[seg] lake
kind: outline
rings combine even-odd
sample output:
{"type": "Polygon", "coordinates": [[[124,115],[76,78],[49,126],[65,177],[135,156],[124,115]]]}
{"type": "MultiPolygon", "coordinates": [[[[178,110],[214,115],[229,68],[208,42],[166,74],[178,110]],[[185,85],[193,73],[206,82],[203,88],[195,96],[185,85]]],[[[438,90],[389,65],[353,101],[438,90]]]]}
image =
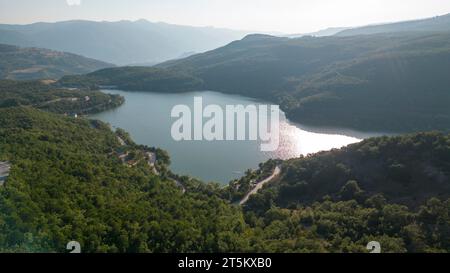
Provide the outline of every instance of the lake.
{"type": "Polygon", "coordinates": [[[280,146],[278,150],[273,152],[261,152],[259,141],[185,141],[177,142],[171,138],[171,126],[177,119],[171,118],[172,108],[176,105],[182,104],[194,107],[194,97],[202,96],[204,105],[215,104],[225,108],[225,105],[252,105],[271,104],[263,101],[241,96],[208,91],[184,93],[180,94],[166,94],[143,92],[127,92],[116,90],[102,90],[106,93],[122,95],[127,100],[121,107],[90,116],[108,123],[115,128],[122,128],[129,132],[137,143],[168,150],[172,163],[171,168],[175,173],[199,178],[205,181],[213,181],[225,184],[234,179],[241,177],[247,169],[256,169],[258,164],[272,158],[288,159],[317,152],[341,147],[358,142],[365,138],[382,135],[381,133],[366,133],[343,129],[323,128],[312,127],[293,123],[286,119],[284,113],[280,111],[280,146]]]}

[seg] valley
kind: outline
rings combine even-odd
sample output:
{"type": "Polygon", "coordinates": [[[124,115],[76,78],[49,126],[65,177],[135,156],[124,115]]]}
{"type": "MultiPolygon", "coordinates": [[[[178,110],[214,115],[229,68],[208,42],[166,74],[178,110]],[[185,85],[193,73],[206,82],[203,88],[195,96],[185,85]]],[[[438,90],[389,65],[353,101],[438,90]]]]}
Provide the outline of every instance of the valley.
{"type": "Polygon", "coordinates": [[[293,39],[262,35],[252,35],[221,48],[179,60],[164,63],[152,68],[134,67],[111,68],[80,76],[67,76],[60,80],[60,85],[73,87],[82,86],[115,85],[119,90],[170,93],[179,93],[200,90],[213,90],[229,94],[236,94],[265,100],[279,105],[290,120],[302,124],[314,126],[350,128],[361,131],[377,131],[397,133],[437,130],[448,130],[450,95],[447,88],[450,83],[446,73],[449,63],[450,42],[449,32],[413,33],[408,32],[397,34],[378,34],[362,36],[338,37],[306,37],[293,39]]]}
{"type": "MultiPolygon", "coordinates": [[[[268,34],[201,26],[187,26],[140,20],[103,21],[69,20],[52,23],[0,24],[0,189],[0,253],[67,253],[67,242],[77,242],[83,253],[366,253],[368,242],[374,242],[386,253],[450,253],[450,54],[450,14],[424,19],[354,27],[333,27],[303,35],[268,34]],[[268,108],[280,123],[258,119],[268,108]],[[269,133],[268,128],[274,129],[278,137],[262,140],[258,134],[269,133]],[[262,149],[264,141],[279,144],[277,149],[262,149]],[[226,126],[230,115],[233,119],[232,125],[226,126]],[[241,119],[235,125],[234,114],[241,119]]],[[[198,265],[186,257],[181,267],[212,266],[201,259],[198,265]]],[[[83,1],[70,6],[74,13],[93,7],[83,1]]]]}
{"type": "Polygon", "coordinates": [[[449,215],[448,187],[450,143],[448,136],[436,133],[425,133],[391,138],[387,137],[375,138],[341,149],[282,162],[269,161],[226,188],[187,177],[174,177],[167,167],[171,160],[162,151],[134,144],[124,131],[113,132],[107,124],[97,121],[67,117],[26,107],[0,108],[0,151],[0,160],[13,166],[6,182],[0,189],[1,227],[0,252],[64,252],[67,241],[76,239],[82,245],[85,252],[157,252],[162,253],[185,252],[365,252],[366,242],[375,240],[383,244],[383,252],[443,252],[449,249],[448,227],[450,222],[449,215]],[[156,151],[160,167],[157,175],[144,160],[137,165],[127,166],[113,153],[124,148],[118,136],[132,149],[142,149],[156,151]],[[244,189],[265,176],[272,180],[250,197],[243,207],[233,205],[231,200],[240,200],[248,192],[244,189]],[[282,164],[281,171],[275,178],[270,175],[278,164],[282,164]],[[387,177],[378,177],[368,173],[370,169],[387,177]],[[385,181],[390,183],[379,183],[369,177],[385,181]],[[410,163],[411,155],[418,158],[410,163]],[[176,182],[183,184],[182,191],[176,182]],[[433,181],[424,184],[420,181],[433,181]]]}
{"type": "Polygon", "coordinates": [[[211,141],[205,140],[177,141],[171,137],[172,126],[177,119],[171,117],[171,111],[175,105],[186,105],[194,110],[194,98],[199,96],[203,98],[204,105],[218,105],[224,108],[227,105],[267,105],[265,101],[240,96],[207,91],[170,94],[135,91],[131,92],[116,90],[104,90],[103,93],[118,95],[125,98],[125,103],[118,108],[88,116],[92,119],[98,119],[110,124],[115,128],[122,128],[131,134],[137,143],[152,146],[156,146],[168,151],[172,160],[171,168],[175,173],[196,177],[206,181],[214,181],[226,185],[229,181],[240,178],[248,169],[257,169],[259,164],[270,159],[288,159],[321,151],[345,146],[352,143],[358,142],[365,138],[384,135],[379,132],[366,133],[338,128],[305,127],[300,124],[292,123],[280,111],[280,146],[274,151],[262,152],[260,140],[224,141],[211,141]]]}

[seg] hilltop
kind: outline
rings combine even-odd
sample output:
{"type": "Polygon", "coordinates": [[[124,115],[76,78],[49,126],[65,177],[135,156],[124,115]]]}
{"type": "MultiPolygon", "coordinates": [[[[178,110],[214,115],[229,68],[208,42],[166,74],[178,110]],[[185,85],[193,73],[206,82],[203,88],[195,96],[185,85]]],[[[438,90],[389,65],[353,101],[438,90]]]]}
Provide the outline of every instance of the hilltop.
{"type": "Polygon", "coordinates": [[[406,21],[391,23],[380,24],[346,29],[341,31],[336,34],[338,36],[343,36],[366,35],[384,33],[414,32],[446,32],[450,31],[450,14],[445,14],[447,15],[438,16],[430,18],[415,20],[406,21]]]}
{"type": "Polygon", "coordinates": [[[22,48],[10,45],[0,44],[0,79],[23,80],[48,79],[58,79],[66,75],[83,74],[95,71],[103,68],[115,66],[111,64],[69,53],[45,49],[39,48],[22,48]]]}
{"type": "Polygon", "coordinates": [[[342,37],[306,37],[293,39],[264,35],[250,35],[241,40],[233,42],[221,48],[179,60],[170,61],[151,68],[124,67],[108,69],[83,76],[73,77],[67,76],[59,83],[63,85],[78,86],[111,83],[124,90],[134,90],[164,92],[185,92],[195,90],[212,90],[264,99],[279,104],[291,120],[304,124],[339,127],[345,127],[368,131],[395,132],[412,132],[434,130],[449,130],[450,118],[450,94],[447,88],[450,84],[450,79],[446,73],[450,68],[450,32],[439,33],[405,33],[342,37]]]}

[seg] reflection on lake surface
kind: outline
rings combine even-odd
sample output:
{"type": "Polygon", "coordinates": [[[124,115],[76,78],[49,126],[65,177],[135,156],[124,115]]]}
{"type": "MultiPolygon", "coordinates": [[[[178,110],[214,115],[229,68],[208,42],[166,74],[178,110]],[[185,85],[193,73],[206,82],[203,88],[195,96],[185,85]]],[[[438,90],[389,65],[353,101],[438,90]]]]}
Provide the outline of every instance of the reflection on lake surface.
{"type": "Polygon", "coordinates": [[[205,181],[213,181],[226,183],[233,179],[238,178],[249,168],[256,168],[258,164],[272,158],[288,159],[311,153],[338,148],[360,141],[364,138],[381,135],[363,133],[350,130],[309,127],[292,123],[286,119],[283,112],[280,116],[280,148],[274,152],[260,152],[260,144],[256,141],[187,141],[175,142],[171,136],[171,126],[176,119],[171,118],[171,110],[176,105],[182,104],[193,107],[195,97],[202,96],[204,105],[214,104],[224,107],[230,105],[269,104],[258,100],[235,95],[230,95],[209,91],[178,94],[163,94],[144,92],[127,92],[115,90],[103,90],[107,93],[120,94],[126,98],[125,104],[119,108],[91,116],[91,118],[99,119],[109,123],[115,128],[122,128],[128,131],[137,143],[161,148],[166,150],[170,153],[172,164],[171,168],[175,173],[197,177],[205,181]]]}

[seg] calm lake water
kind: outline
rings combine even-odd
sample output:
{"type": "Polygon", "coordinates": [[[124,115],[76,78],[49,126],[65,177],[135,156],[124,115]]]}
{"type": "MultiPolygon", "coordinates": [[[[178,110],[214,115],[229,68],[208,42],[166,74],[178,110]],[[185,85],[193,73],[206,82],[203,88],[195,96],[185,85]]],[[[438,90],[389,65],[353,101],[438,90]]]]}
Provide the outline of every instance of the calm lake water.
{"type": "Polygon", "coordinates": [[[102,90],[106,93],[119,94],[126,98],[125,104],[119,108],[91,116],[91,118],[110,123],[114,128],[122,128],[129,132],[137,143],[164,149],[170,153],[172,164],[171,168],[176,173],[196,177],[206,181],[213,181],[225,184],[234,179],[241,177],[245,171],[250,168],[255,169],[260,163],[272,158],[288,159],[311,153],[338,148],[360,141],[365,138],[382,135],[375,133],[363,133],[350,130],[340,129],[308,127],[293,123],[286,119],[284,113],[280,113],[281,124],[280,129],[280,148],[274,152],[260,152],[260,142],[254,141],[185,141],[177,142],[171,138],[171,126],[177,119],[171,118],[171,113],[173,106],[181,104],[188,105],[193,109],[194,97],[202,96],[204,107],[209,104],[221,105],[225,110],[225,105],[269,104],[262,101],[240,96],[207,91],[178,94],[163,94],[144,92],[127,92],[115,90],[102,90]]]}

